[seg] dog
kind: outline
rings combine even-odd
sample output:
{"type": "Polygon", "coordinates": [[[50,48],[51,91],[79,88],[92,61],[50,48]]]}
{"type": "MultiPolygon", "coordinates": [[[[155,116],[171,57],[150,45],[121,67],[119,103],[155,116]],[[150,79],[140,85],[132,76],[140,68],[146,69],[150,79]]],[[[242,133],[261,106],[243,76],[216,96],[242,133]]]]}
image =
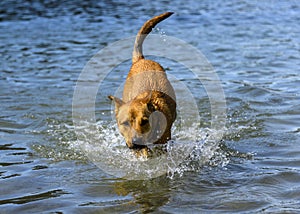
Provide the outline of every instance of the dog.
{"type": "Polygon", "coordinates": [[[156,16],[145,22],[137,34],[134,45],[132,59],[132,65],[126,79],[124,86],[122,99],[110,95],[108,98],[114,102],[115,108],[115,115],[119,131],[124,138],[128,148],[134,150],[137,156],[150,157],[154,150],[149,148],[154,145],[158,145],[166,144],[171,138],[171,129],[176,117],[176,98],[174,90],[167,78],[166,72],[160,64],[154,61],[150,60],[144,58],[142,48],[143,42],[147,36],[157,24],[172,15],[172,12],[167,12],[160,15],[156,16]]]}

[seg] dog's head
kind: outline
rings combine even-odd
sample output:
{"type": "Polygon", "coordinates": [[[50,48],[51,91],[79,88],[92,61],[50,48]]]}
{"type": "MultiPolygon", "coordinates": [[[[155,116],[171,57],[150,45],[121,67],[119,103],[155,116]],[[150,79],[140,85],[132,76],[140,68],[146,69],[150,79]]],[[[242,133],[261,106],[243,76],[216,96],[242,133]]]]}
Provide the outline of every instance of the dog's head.
{"type": "Polygon", "coordinates": [[[115,113],[118,127],[121,133],[125,139],[127,146],[132,149],[140,149],[145,148],[148,143],[153,143],[157,141],[165,130],[167,122],[165,118],[162,113],[156,112],[155,106],[152,101],[151,96],[151,92],[146,92],[136,97],[136,98],[131,101],[126,103],[120,99],[113,96],[108,97],[115,102],[115,113]]]}

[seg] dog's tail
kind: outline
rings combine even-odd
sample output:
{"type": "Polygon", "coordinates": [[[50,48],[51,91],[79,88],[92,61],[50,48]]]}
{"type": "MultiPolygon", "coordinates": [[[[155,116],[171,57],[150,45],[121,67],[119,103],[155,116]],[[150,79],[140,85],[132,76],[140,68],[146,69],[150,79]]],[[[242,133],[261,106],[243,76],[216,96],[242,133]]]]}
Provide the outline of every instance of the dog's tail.
{"type": "Polygon", "coordinates": [[[139,31],[136,37],[134,45],[132,60],[132,63],[134,63],[138,61],[139,60],[144,58],[142,51],[142,46],[143,42],[146,37],[152,30],[156,25],[157,24],[167,18],[173,14],[173,12],[167,12],[160,15],[156,16],[144,23],[144,24],[139,31]]]}

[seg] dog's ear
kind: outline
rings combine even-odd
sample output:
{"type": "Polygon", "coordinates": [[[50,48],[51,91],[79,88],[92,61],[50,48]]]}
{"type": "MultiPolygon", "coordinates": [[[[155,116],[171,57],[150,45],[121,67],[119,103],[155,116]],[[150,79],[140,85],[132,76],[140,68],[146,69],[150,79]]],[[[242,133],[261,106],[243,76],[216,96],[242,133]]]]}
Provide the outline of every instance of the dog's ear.
{"type": "Polygon", "coordinates": [[[121,99],[120,99],[111,95],[109,95],[108,98],[113,101],[114,101],[115,105],[115,112],[117,116],[119,109],[124,103],[121,99]]]}

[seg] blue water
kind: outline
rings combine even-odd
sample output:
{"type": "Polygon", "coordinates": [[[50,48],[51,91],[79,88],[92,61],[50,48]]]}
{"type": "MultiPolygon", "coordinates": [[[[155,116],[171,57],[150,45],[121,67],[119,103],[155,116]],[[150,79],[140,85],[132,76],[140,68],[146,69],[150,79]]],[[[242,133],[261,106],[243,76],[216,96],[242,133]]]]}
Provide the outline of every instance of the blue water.
{"type": "MultiPolygon", "coordinates": [[[[74,1],[66,2],[44,1],[4,1],[0,3],[0,59],[1,63],[0,86],[0,213],[149,213],[215,212],[262,213],[298,213],[300,209],[300,125],[299,72],[300,62],[300,7],[297,1],[291,0],[280,2],[274,0],[258,1],[174,1],[158,1],[145,3],[138,1],[74,1]],[[87,62],[100,50],[115,42],[134,35],[146,19],[165,11],[175,11],[174,15],[159,25],[153,33],[175,37],[184,41],[201,51],[214,68],[221,82],[226,100],[227,113],[226,130],[221,142],[212,151],[203,146],[201,151],[195,150],[195,157],[178,168],[172,169],[169,174],[146,180],[130,180],[109,174],[100,167],[80,149],[84,141],[79,141],[74,129],[72,114],[73,93],[79,76],[87,62]],[[204,161],[206,153],[210,158],[204,161]]],[[[127,61],[116,67],[97,96],[96,107],[97,127],[110,143],[118,144],[119,151],[125,151],[122,140],[111,118],[111,102],[105,97],[120,86],[126,75],[131,62],[127,61]]],[[[192,127],[184,133],[189,137],[199,136],[203,142],[211,120],[209,100],[202,85],[195,82],[184,68],[171,60],[156,58],[170,73],[177,76],[194,94],[201,118],[200,127],[192,127]]],[[[112,153],[107,153],[113,161],[119,159],[112,153]]],[[[174,136],[180,135],[174,128],[174,136]]]]}

